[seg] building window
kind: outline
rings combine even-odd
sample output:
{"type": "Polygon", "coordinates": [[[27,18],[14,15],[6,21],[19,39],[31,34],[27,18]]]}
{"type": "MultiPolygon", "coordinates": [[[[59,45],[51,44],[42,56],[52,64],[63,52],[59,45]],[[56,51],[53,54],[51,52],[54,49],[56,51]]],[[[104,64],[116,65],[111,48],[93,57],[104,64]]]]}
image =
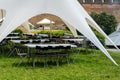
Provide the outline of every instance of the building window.
{"type": "Polygon", "coordinates": [[[104,3],[105,4],[109,4],[113,2],[110,0],[104,0],[103,4],[104,3]]]}
{"type": "Polygon", "coordinates": [[[93,3],[93,0],[78,0],[80,3],[89,4],[93,3]]]}
{"type": "Polygon", "coordinates": [[[95,4],[120,4],[120,0],[78,0],[82,5],[82,3],[85,4],[90,4],[94,3],[95,4]]]}
{"type": "Polygon", "coordinates": [[[102,2],[102,0],[94,0],[94,3],[99,4],[103,3],[102,2]]]}
{"type": "Polygon", "coordinates": [[[85,0],[86,5],[87,4],[89,4],[93,3],[93,0],[85,0]]]}
{"type": "Polygon", "coordinates": [[[77,0],[82,4],[83,2],[83,0],[77,0]]]}
{"type": "Polygon", "coordinates": [[[113,0],[113,4],[120,4],[120,0],[113,0]]]}
{"type": "Polygon", "coordinates": [[[85,3],[85,0],[82,0],[83,3],[85,3]]]}
{"type": "Polygon", "coordinates": [[[104,3],[104,0],[101,0],[102,3],[104,3]]]}

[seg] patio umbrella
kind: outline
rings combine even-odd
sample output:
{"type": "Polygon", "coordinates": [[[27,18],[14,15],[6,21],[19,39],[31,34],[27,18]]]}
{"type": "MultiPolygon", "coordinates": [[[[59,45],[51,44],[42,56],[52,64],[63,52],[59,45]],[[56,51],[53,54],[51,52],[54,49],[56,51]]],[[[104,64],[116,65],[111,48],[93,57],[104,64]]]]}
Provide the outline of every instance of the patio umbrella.
{"type": "MultiPolygon", "coordinates": [[[[51,32],[52,30],[51,29],[53,25],[55,22],[50,20],[46,18],[44,18],[44,19],[38,22],[37,23],[37,24],[44,25],[43,28],[44,31],[44,26],[47,25],[49,25],[51,32]]],[[[52,35],[50,32],[50,37],[51,39],[52,35]]]]}
{"type": "Polygon", "coordinates": [[[54,24],[55,22],[50,20],[46,18],[44,18],[44,19],[36,23],[39,24],[43,25],[50,24],[54,24]]]}

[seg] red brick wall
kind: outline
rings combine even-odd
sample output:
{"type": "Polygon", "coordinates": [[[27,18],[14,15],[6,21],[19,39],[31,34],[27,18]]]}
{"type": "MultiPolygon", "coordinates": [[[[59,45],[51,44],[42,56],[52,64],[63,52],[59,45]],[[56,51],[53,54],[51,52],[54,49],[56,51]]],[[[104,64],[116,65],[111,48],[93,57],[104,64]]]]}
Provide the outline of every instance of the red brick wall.
{"type": "Polygon", "coordinates": [[[101,12],[105,12],[111,14],[113,14],[116,18],[119,24],[120,22],[120,5],[119,4],[117,5],[113,4],[113,5],[106,4],[100,5],[102,4],[82,4],[84,8],[85,8],[88,13],[95,12],[100,13],[101,12]]]}

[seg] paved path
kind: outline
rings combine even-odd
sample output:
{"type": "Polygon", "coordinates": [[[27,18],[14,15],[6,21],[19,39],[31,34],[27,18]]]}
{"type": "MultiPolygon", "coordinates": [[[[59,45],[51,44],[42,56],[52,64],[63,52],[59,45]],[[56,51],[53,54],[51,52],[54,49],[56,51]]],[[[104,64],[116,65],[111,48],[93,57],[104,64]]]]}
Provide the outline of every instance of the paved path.
{"type": "Polygon", "coordinates": [[[107,49],[108,51],[119,52],[120,52],[120,50],[116,49],[107,49]]]}

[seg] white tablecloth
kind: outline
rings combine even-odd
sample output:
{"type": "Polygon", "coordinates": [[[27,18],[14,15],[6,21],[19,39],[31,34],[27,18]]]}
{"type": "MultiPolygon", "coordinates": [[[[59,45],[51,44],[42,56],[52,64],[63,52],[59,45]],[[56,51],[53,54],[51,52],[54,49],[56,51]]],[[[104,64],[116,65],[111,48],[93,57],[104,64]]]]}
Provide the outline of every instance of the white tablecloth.
{"type": "Polygon", "coordinates": [[[37,46],[46,47],[50,46],[54,47],[59,46],[65,46],[63,47],[67,46],[76,47],[78,46],[71,44],[26,44],[24,45],[30,48],[35,48],[37,46]]]}

